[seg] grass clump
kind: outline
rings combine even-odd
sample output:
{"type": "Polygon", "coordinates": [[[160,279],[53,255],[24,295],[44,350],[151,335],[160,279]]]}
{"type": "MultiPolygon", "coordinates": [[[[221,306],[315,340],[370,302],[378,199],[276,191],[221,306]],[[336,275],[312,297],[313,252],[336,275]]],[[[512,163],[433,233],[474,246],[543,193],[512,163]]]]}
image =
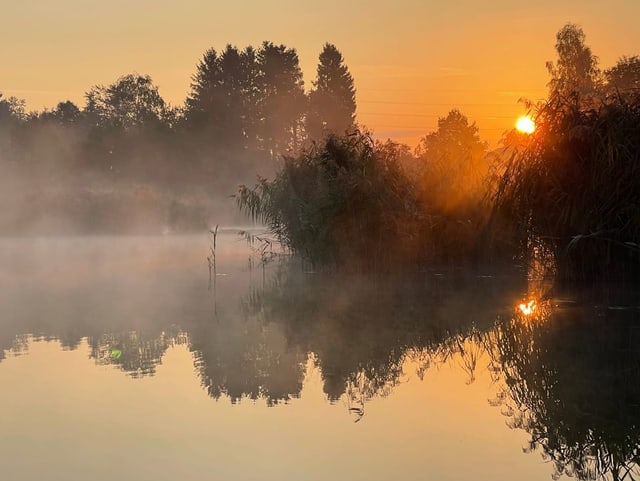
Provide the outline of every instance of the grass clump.
{"type": "Polygon", "coordinates": [[[384,271],[413,262],[420,257],[421,214],[415,185],[408,177],[400,165],[400,151],[387,144],[378,144],[366,133],[356,131],[346,136],[329,135],[323,143],[313,145],[295,157],[285,157],[283,165],[272,181],[261,177],[255,187],[240,186],[236,199],[239,208],[250,215],[254,221],[263,222],[282,245],[310,262],[314,266],[339,266],[343,269],[361,271],[384,271]]]}
{"type": "Polygon", "coordinates": [[[531,137],[518,139],[512,146],[514,150],[499,184],[495,197],[494,216],[505,231],[500,233],[519,245],[522,250],[531,252],[532,245],[550,253],[559,283],[589,283],[597,281],[640,280],[640,103],[616,98],[602,99],[597,106],[586,106],[574,99],[552,98],[538,108],[536,118],[537,130],[531,137]]]}

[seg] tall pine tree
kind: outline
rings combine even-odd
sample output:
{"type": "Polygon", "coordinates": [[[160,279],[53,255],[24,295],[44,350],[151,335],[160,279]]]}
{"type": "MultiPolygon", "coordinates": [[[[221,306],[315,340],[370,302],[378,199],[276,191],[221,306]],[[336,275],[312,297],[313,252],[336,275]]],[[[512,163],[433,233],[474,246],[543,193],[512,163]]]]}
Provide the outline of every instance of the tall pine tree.
{"type": "Polygon", "coordinates": [[[265,41],[262,45],[257,55],[259,71],[258,103],[259,109],[259,130],[262,149],[270,153],[273,158],[288,152],[296,151],[301,146],[306,99],[304,89],[303,75],[299,65],[299,59],[295,49],[265,41]]]}
{"type": "Polygon", "coordinates": [[[355,122],[356,100],[356,93],[353,78],[350,73],[339,50],[332,44],[326,43],[319,57],[316,80],[313,82],[314,88],[309,94],[309,107],[307,117],[307,135],[313,140],[318,140],[330,132],[341,134],[353,127],[355,122]]]}
{"type": "Polygon", "coordinates": [[[189,129],[204,134],[209,140],[213,147],[228,149],[242,149],[254,146],[256,137],[257,109],[257,80],[258,76],[255,51],[251,46],[240,52],[235,46],[228,45],[220,55],[213,49],[208,50],[199,64],[191,86],[191,92],[186,102],[185,117],[189,129]]]}

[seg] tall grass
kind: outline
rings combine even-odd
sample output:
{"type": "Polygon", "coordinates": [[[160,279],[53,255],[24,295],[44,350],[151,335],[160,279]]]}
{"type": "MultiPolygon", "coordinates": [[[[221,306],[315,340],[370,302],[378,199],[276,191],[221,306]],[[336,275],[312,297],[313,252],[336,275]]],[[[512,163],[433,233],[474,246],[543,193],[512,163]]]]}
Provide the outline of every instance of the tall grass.
{"type": "Polygon", "coordinates": [[[640,279],[640,104],[613,98],[602,100],[597,107],[587,107],[572,99],[554,98],[538,107],[536,115],[537,131],[529,138],[521,138],[519,144],[510,146],[514,149],[497,189],[494,207],[494,224],[505,230],[497,234],[507,237],[524,251],[532,252],[532,246],[552,254],[558,281],[576,283],[640,279]]]}
{"type": "Polygon", "coordinates": [[[241,186],[236,197],[239,208],[257,221],[263,222],[284,246],[312,263],[314,267],[333,265],[349,270],[364,271],[384,271],[413,262],[420,257],[420,234],[422,221],[415,186],[401,168],[397,149],[377,145],[368,134],[357,131],[347,136],[329,136],[322,144],[315,144],[298,156],[285,158],[284,164],[273,180],[261,179],[255,187],[241,186]]]}

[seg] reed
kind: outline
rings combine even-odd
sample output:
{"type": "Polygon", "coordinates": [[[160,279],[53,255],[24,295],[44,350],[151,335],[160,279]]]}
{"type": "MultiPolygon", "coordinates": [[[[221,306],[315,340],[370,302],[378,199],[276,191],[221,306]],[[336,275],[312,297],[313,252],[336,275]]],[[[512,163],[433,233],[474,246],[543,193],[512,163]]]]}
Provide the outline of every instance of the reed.
{"type": "Polygon", "coordinates": [[[350,135],[339,137],[331,134],[322,144],[314,144],[296,157],[287,157],[273,180],[261,178],[254,187],[240,186],[236,199],[238,207],[255,221],[262,222],[284,247],[307,260],[315,267],[338,266],[342,269],[360,271],[385,271],[416,260],[420,247],[420,213],[416,187],[401,168],[396,150],[376,144],[368,134],[357,131],[350,135]]]}
{"type": "Polygon", "coordinates": [[[597,105],[593,101],[587,106],[575,99],[553,98],[537,107],[536,118],[537,130],[531,137],[518,139],[510,147],[513,151],[498,185],[494,199],[493,226],[500,226],[500,231],[494,231],[494,237],[507,238],[523,252],[530,254],[539,250],[550,251],[559,283],[590,283],[604,281],[640,280],[640,103],[631,103],[619,97],[602,99],[597,105]]]}

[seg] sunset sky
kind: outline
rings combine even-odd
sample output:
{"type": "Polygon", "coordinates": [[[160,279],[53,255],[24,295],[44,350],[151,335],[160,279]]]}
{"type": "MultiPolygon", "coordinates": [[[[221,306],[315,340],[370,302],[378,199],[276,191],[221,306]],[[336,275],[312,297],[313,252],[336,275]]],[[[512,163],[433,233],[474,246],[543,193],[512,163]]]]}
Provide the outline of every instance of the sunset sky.
{"type": "Polygon", "coordinates": [[[461,0],[452,1],[395,0],[301,2],[290,0],[220,2],[199,0],[110,0],[24,0],[20,2],[3,2],[0,36],[0,92],[26,99],[28,110],[54,107],[58,101],[69,99],[84,106],[83,94],[94,84],[111,84],[117,77],[134,71],[151,75],[164,98],[174,105],[182,105],[197,63],[207,47],[222,49],[228,42],[241,48],[268,40],[297,48],[308,89],[314,77],[318,55],[325,41],[334,43],[342,52],[356,82],[359,121],[383,138],[390,137],[414,146],[419,138],[436,127],[438,118],[456,107],[479,125],[481,136],[495,145],[504,130],[510,128],[523,110],[518,98],[541,99],[546,93],[547,74],[544,62],[554,59],[555,34],[567,21],[582,25],[588,42],[604,68],[611,66],[620,56],[640,53],[640,1],[624,0],[538,0],[534,2],[461,0]]]}

